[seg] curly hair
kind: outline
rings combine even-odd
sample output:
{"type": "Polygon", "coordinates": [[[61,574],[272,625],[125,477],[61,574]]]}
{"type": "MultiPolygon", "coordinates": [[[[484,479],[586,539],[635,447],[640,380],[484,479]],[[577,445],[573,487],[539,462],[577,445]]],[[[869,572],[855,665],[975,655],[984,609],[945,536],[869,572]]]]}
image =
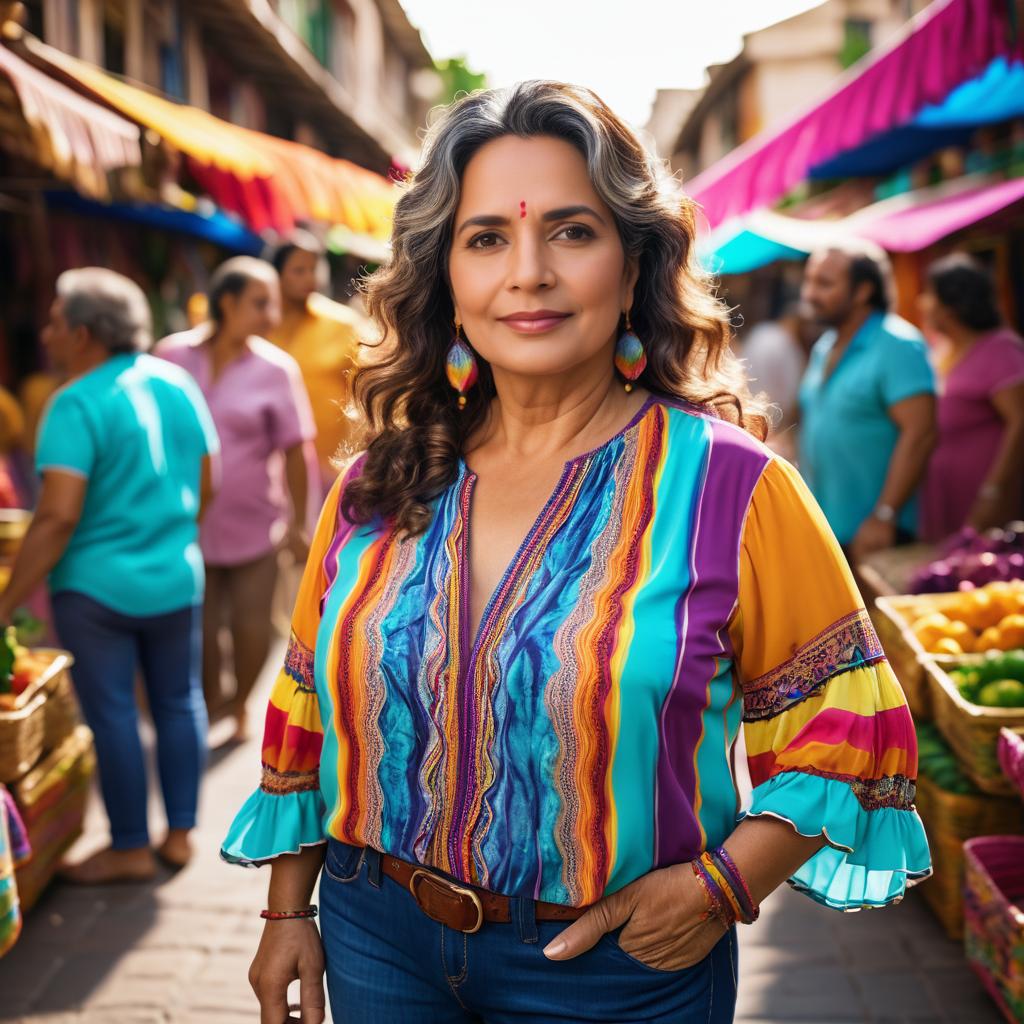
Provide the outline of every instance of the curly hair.
{"type": "Polygon", "coordinates": [[[462,411],[446,378],[445,361],[455,314],[446,270],[463,173],[473,155],[487,143],[504,136],[553,137],[567,141],[584,156],[594,188],[612,212],[627,259],[635,259],[639,272],[631,315],[633,327],[647,349],[647,367],[637,383],[656,393],[687,402],[738,424],[763,440],[769,427],[765,407],[749,395],[742,366],[730,350],[730,317],[695,255],[695,206],[628,127],[590,90],[552,81],[527,81],[510,88],[472,93],[443,110],[425,138],[422,166],[406,184],[394,211],[391,260],[364,282],[367,308],[382,330],[382,356],[357,374],[353,392],[367,423],[370,438],[361,472],[346,485],[341,508],[351,521],[362,524],[380,517],[408,535],[420,534],[430,522],[432,501],[455,480],[465,445],[485,421],[496,391],[489,366],[478,354],[479,378],[462,411]]]}

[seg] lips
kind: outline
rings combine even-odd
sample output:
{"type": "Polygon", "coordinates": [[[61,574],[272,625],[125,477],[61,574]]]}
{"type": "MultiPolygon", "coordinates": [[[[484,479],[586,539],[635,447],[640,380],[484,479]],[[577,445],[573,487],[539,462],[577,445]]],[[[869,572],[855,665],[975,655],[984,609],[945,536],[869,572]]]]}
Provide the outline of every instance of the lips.
{"type": "Polygon", "coordinates": [[[544,309],[532,311],[518,311],[498,319],[513,330],[524,334],[536,334],[551,330],[565,321],[571,314],[551,310],[544,309]]]}

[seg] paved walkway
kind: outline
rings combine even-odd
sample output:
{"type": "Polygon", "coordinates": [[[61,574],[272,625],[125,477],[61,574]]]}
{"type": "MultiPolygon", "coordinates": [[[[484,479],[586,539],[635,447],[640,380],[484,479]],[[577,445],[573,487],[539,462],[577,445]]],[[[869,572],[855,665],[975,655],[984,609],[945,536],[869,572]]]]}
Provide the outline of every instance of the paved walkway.
{"type": "MultiPolygon", "coordinates": [[[[32,1024],[252,1024],[259,1019],[245,976],[262,926],[255,911],[262,905],[269,872],[226,867],[217,860],[217,845],[232,814],[256,783],[259,742],[214,753],[206,785],[199,855],[186,871],[148,886],[86,890],[54,885],[28,917],[20,942],[0,963],[0,1020],[32,1024]]],[[[947,941],[921,900],[913,894],[900,906],[882,911],[839,916],[786,889],[772,897],[758,925],[742,931],[741,995],[737,1019],[747,1024],[997,1024],[1001,1020],[966,967],[959,945],[947,941]]],[[[103,843],[106,825],[95,800],[78,853],[103,843]]],[[[159,800],[152,800],[154,835],[160,835],[159,800]]],[[[273,673],[269,671],[253,701],[265,699],[273,673]]]]}

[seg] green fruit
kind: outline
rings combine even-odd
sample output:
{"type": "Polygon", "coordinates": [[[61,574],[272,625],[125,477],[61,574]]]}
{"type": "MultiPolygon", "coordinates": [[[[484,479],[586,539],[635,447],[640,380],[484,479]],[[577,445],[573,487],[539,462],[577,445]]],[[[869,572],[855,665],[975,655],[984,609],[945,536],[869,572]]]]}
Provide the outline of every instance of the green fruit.
{"type": "Polygon", "coordinates": [[[977,704],[988,707],[1024,707],[1024,682],[1014,679],[1001,678],[988,683],[982,687],[978,694],[977,704]]]}

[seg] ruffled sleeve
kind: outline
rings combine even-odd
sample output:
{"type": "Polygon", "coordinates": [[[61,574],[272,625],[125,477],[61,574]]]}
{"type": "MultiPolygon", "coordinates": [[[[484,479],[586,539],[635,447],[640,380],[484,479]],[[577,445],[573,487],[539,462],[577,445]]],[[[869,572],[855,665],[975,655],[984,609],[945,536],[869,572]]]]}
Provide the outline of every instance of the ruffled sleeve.
{"type": "Polygon", "coordinates": [[[323,728],[314,677],[314,649],[321,616],[321,601],[327,586],[326,559],[337,533],[339,497],[345,482],[340,479],[334,484],[321,513],[298,593],[285,658],[274,684],[267,709],[262,750],[261,784],[239,810],[222,845],[221,856],[225,861],[252,867],[283,854],[300,852],[302,848],[326,842],[324,823],[325,801],[321,794],[319,773],[323,728]]]}
{"type": "Polygon", "coordinates": [[[739,605],[730,630],[743,689],[744,736],[753,791],[747,817],[770,816],[786,821],[803,836],[823,836],[828,844],[798,870],[789,882],[822,904],[846,911],[898,902],[908,886],[930,875],[930,857],[923,827],[914,807],[917,756],[915,731],[901,688],[888,665],[844,557],[823,516],[795,469],[779,458],[768,464],[752,499],[741,544],[739,605]]]}

